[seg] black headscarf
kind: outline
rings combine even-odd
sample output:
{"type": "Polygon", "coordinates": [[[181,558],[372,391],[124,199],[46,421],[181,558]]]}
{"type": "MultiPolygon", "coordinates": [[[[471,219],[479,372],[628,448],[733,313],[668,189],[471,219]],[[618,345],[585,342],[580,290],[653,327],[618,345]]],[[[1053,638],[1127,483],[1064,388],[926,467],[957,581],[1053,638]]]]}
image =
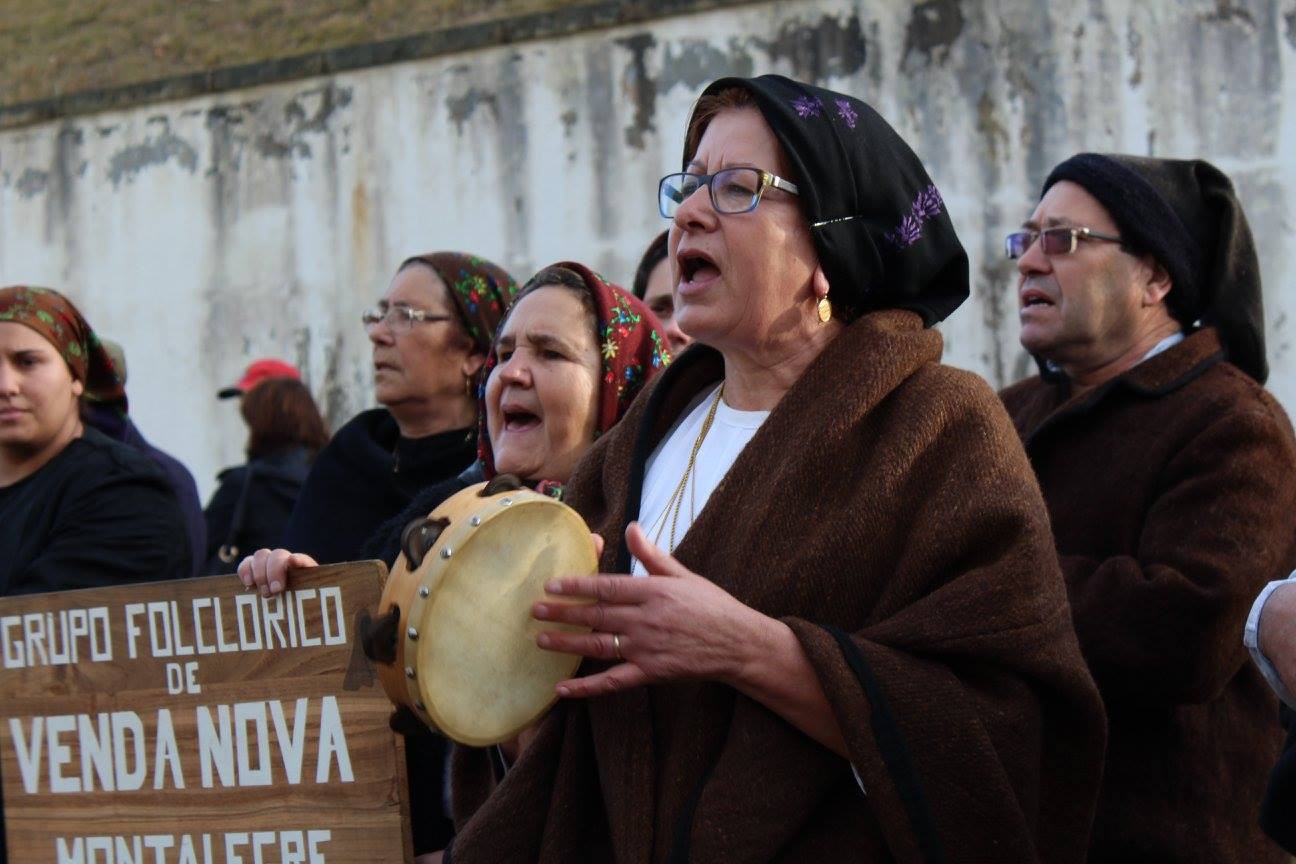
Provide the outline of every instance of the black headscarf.
{"type": "MultiPolygon", "coordinates": [[[[813,239],[830,288],[829,300],[847,320],[869,311],[888,308],[908,309],[919,313],[928,327],[945,318],[969,296],[968,262],[938,190],[920,160],[892,128],[868,104],[847,95],[772,75],[753,78],[722,78],[707,86],[703,96],[736,87],[748,91],[781,145],[798,186],[800,204],[811,225],[813,239]]],[[[686,167],[694,154],[686,151],[683,161],[686,167]]]]}
{"type": "Polygon", "coordinates": [[[1114,154],[1081,153],[1062,162],[1047,177],[1041,195],[1059,181],[1075,182],[1095,197],[1114,218],[1126,246],[1136,252],[1151,254],[1169,273],[1173,286],[1165,301],[1170,312],[1187,331],[1198,322],[1218,329],[1230,361],[1257,381],[1264,384],[1268,371],[1265,353],[1261,280],[1257,254],[1245,214],[1227,175],[1204,160],[1172,160],[1114,154]]]}

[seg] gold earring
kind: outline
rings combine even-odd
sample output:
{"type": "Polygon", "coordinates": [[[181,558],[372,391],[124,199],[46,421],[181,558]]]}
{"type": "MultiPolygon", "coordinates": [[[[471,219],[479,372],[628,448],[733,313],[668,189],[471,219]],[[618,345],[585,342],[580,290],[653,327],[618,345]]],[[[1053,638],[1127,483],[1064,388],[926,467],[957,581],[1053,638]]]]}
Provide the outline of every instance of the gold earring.
{"type": "Polygon", "coordinates": [[[832,318],[833,311],[831,303],[825,295],[818,302],[816,308],[819,320],[823,324],[828,323],[832,318]]]}
{"type": "Polygon", "coordinates": [[[465,392],[467,397],[471,399],[475,398],[476,394],[474,391],[474,376],[466,376],[465,381],[465,392]]]}

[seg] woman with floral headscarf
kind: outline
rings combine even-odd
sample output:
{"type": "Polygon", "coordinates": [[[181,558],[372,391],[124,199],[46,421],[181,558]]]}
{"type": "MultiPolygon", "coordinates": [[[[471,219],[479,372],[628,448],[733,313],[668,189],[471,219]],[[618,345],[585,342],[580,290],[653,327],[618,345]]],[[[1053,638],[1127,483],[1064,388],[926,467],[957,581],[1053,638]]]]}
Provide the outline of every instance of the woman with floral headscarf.
{"type": "MultiPolygon", "coordinates": [[[[400,530],[412,519],[425,516],[449,496],[498,473],[514,474],[530,485],[556,497],[589,447],[617,424],[643,386],[669,362],[665,335],[643,302],[582,265],[566,261],[541,270],[521,289],[505,316],[483,368],[479,411],[478,470],[449,479],[420,493],[403,513],[384,524],[366,552],[392,563],[398,557],[400,530]]],[[[441,849],[450,835],[449,825],[441,814],[445,741],[415,721],[401,725],[405,734],[415,852],[424,853],[441,849]]],[[[291,570],[316,564],[310,556],[282,550],[262,550],[244,560],[238,571],[245,584],[269,592],[286,586],[291,570]]]]}
{"type": "Polygon", "coordinates": [[[513,280],[501,267],[476,256],[454,252],[439,252],[411,257],[400,265],[384,297],[361,316],[371,345],[374,394],[381,407],[365,411],[344,425],[315,460],[281,540],[286,547],[309,554],[323,564],[358,559],[363,545],[379,525],[404,509],[418,492],[454,476],[474,462],[477,415],[477,382],[496,327],[517,288],[513,280]]]}
{"type": "Polygon", "coordinates": [[[97,336],[75,307],[59,293],[47,289],[17,286],[0,289],[0,595],[24,594],[189,576],[192,563],[183,514],[165,475],[150,458],[81,422],[82,400],[92,400],[124,416],[128,408],[124,388],[97,336]]]}
{"type": "Polygon", "coordinates": [[[502,782],[476,750],[455,749],[452,796],[458,832],[445,857],[457,864],[484,862],[1082,862],[1101,773],[1105,725],[1101,701],[1078,648],[1043,501],[1016,432],[994,392],[974,375],[941,365],[941,336],[932,328],[969,296],[968,265],[941,196],[921,162],[886,122],[858,98],[774,76],[713,82],[693,109],[680,171],[660,181],[679,327],[697,341],[638,398],[620,425],[598,441],[570,479],[566,499],[603,540],[600,575],[553,579],[532,614],[540,621],[586,625],[594,632],[541,631],[540,647],[585,655],[581,676],[557,684],[558,701],[502,782]]]}

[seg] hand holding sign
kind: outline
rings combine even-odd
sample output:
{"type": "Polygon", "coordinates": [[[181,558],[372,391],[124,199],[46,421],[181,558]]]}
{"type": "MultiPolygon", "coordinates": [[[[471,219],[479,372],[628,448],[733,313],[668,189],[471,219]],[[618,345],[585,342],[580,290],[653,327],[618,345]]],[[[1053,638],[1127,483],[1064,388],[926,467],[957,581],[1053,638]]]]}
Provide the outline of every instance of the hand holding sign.
{"type": "Polygon", "coordinates": [[[315,559],[304,553],[295,553],[282,548],[274,549],[262,548],[243,559],[238,568],[238,576],[246,588],[259,590],[264,598],[288,588],[290,572],[319,566],[315,559]]]}

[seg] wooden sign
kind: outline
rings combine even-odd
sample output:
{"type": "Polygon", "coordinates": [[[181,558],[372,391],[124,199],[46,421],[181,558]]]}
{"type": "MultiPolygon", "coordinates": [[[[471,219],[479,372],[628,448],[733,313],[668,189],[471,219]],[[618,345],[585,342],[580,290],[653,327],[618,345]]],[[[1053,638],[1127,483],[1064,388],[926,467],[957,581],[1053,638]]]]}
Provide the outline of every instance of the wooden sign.
{"type": "Polygon", "coordinates": [[[358,642],[359,621],[377,608],[386,569],[379,562],[320,567],[294,579],[292,590],[269,599],[245,590],[235,577],[225,576],[0,599],[0,760],[9,861],[62,864],[293,864],[411,861],[403,751],[387,724],[392,708],[358,642]]]}

